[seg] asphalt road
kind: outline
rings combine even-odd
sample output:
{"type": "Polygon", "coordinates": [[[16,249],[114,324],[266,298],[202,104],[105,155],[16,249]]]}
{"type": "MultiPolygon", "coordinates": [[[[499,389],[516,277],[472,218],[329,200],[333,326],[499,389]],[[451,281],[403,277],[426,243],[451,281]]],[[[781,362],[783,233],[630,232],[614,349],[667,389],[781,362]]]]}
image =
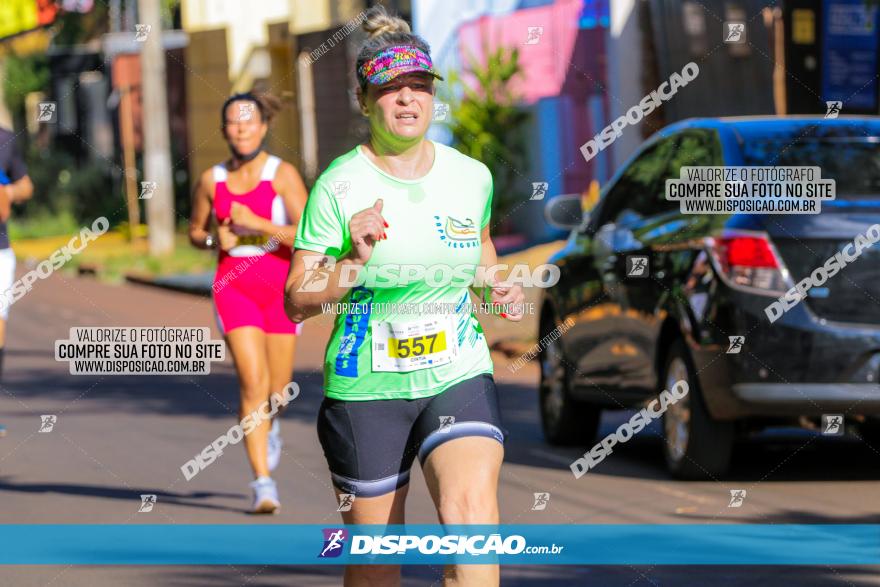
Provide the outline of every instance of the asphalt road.
{"type": "MultiPolygon", "coordinates": [[[[242,449],[231,450],[188,483],[178,467],[235,422],[237,388],[231,362],[215,364],[209,377],[70,376],[67,363],[54,361],[54,341],[67,338],[71,326],[209,326],[219,339],[209,299],[133,285],[110,285],[57,274],[40,283],[13,308],[0,397],[0,420],[9,430],[0,441],[0,523],[41,523],[172,524],[197,523],[330,524],[339,519],[314,424],[321,393],[320,361],[329,331],[329,320],[320,317],[308,322],[299,344],[295,377],[303,392],[284,414],[282,428],[286,447],[277,475],[284,511],[275,517],[258,519],[245,514],[250,502],[249,473],[242,449]],[[141,493],[158,495],[153,512],[138,513],[141,493]],[[42,413],[58,416],[51,433],[38,433],[42,413]]],[[[834,439],[803,433],[768,433],[737,445],[731,477],[722,481],[688,483],[671,481],[664,472],[657,428],[649,428],[610,455],[596,471],[576,480],[567,465],[585,450],[552,448],[542,441],[536,403],[537,366],[530,363],[512,375],[503,356],[494,353],[505,426],[510,430],[500,492],[502,523],[594,524],[641,523],[880,523],[880,453],[852,438],[834,439]],[[550,503],[544,511],[532,511],[534,492],[550,492],[550,503]],[[741,507],[729,508],[730,489],[746,489],[747,495],[741,507]]],[[[880,585],[880,569],[872,567],[793,567],[511,566],[502,570],[502,585],[532,586],[561,584],[634,587],[644,585],[880,585]]],[[[179,567],[13,566],[0,569],[0,585],[28,586],[183,585],[341,585],[340,567],[238,566],[179,567]]],[[[434,523],[436,516],[416,466],[407,506],[408,522],[434,523]]],[[[406,567],[404,585],[435,585],[441,574],[437,567],[406,567]]],[[[603,417],[603,436],[628,415],[619,411],[603,417]]],[[[491,323],[486,323],[490,340],[498,336],[491,323]]]]}

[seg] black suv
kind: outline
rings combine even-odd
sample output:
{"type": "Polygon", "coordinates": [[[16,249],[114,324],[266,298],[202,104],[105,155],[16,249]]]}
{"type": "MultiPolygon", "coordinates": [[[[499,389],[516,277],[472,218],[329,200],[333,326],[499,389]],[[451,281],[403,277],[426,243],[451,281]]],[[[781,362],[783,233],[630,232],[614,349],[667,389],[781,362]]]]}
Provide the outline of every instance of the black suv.
{"type": "Polygon", "coordinates": [[[548,220],[573,229],[564,248],[549,260],[561,267],[560,283],[542,293],[539,336],[565,331],[541,350],[540,407],[545,438],[551,443],[588,445],[595,440],[601,409],[636,408],[676,381],[687,379],[691,392],[663,414],[664,451],[669,470],[677,478],[692,479],[721,476],[727,469],[735,436],[767,426],[792,424],[816,428],[820,421],[853,423],[869,444],[880,436],[880,244],[870,247],[822,286],[811,289],[808,297],[771,322],[765,308],[873,225],[880,222],[880,120],[874,118],[751,117],[688,120],[669,126],[650,138],[607,184],[595,209],[583,214],[578,197],[560,196],[547,205],[548,220]],[[823,202],[820,215],[747,214],[709,215],[681,214],[678,203],[665,200],[665,180],[678,178],[681,166],[820,166],[823,178],[836,179],[836,200],[823,202]]]}

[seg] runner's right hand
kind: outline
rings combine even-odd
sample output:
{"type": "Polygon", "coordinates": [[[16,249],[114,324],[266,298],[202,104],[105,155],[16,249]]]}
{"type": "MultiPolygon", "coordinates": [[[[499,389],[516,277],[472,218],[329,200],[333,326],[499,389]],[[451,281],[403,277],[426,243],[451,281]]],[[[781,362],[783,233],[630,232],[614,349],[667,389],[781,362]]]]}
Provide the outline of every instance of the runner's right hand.
{"type": "Polygon", "coordinates": [[[227,252],[236,246],[238,242],[238,236],[232,232],[231,226],[231,218],[227,217],[218,227],[218,239],[219,245],[222,250],[227,252]]]}
{"type": "Polygon", "coordinates": [[[371,257],[376,242],[387,239],[385,230],[388,226],[381,214],[383,203],[381,198],[376,200],[374,206],[363,210],[353,215],[349,223],[349,231],[351,236],[352,248],[349,258],[356,263],[363,265],[367,263],[371,257]]]}

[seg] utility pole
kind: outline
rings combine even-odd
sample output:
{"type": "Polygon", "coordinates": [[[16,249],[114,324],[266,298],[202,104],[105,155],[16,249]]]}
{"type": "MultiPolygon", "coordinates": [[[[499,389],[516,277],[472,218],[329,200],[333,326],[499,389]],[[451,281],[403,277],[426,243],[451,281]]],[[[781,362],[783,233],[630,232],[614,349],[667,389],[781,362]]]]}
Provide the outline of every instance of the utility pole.
{"type": "MultiPolygon", "coordinates": [[[[13,129],[12,118],[11,114],[6,107],[3,90],[3,84],[0,84],[0,126],[4,126],[10,129],[13,129]]],[[[0,54],[0,77],[5,77],[5,62],[4,57],[0,54]]]]}
{"type": "Polygon", "coordinates": [[[144,182],[156,182],[150,198],[146,199],[146,211],[149,234],[149,249],[151,255],[158,256],[174,253],[174,212],[172,170],[170,150],[165,63],[165,56],[163,47],[159,0],[138,0],[139,16],[139,35],[143,36],[144,30],[148,30],[141,53],[142,96],[144,182]],[[151,28],[143,30],[144,25],[151,28]]]}
{"type": "Polygon", "coordinates": [[[120,95],[119,109],[121,144],[122,142],[125,173],[125,190],[130,232],[130,241],[136,241],[140,222],[140,215],[137,186],[134,140],[134,124],[132,108],[132,93],[130,85],[126,84],[119,89],[120,95]]]}

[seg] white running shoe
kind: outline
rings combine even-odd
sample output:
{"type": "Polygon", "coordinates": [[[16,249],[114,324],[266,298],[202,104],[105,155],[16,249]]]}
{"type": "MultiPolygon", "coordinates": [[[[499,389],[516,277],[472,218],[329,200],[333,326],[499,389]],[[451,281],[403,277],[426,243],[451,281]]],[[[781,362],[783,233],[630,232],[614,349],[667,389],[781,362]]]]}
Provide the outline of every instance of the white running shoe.
{"type": "Polygon", "coordinates": [[[259,477],[249,485],[254,490],[254,503],[252,512],[256,514],[260,514],[264,513],[271,514],[277,513],[280,509],[280,503],[278,497],[277,487],[275,481],[269,477],[259,477]]]}
{"type": "Polygon", "coordinates": [[[279,419],[276,417],[273,421],[268,438],[267,455],[267,462],[269,471],[274,471],[280,462],[282,453],[283,441],[280,435],[280,426],[279,419]]]}

